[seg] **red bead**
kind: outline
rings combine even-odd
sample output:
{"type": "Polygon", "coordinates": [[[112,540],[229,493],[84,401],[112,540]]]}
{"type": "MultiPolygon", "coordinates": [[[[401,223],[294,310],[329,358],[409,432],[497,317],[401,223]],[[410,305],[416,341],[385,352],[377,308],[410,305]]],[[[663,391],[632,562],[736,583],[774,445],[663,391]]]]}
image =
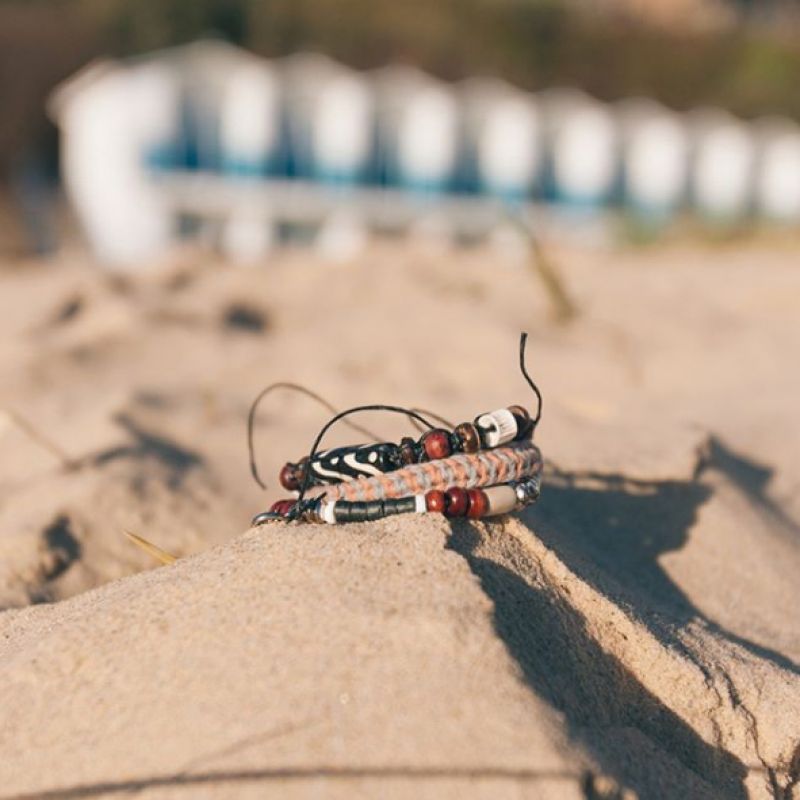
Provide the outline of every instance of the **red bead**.
{"type": "Polygon", "coordinates": [[[435,429],[425,434],[422,440],[422,442],[426,455],[429,460],[435,460],[445,458],[451,454],[450,437],[447,431],[439,429],[435,429]]]}
{"type": "Polygon", "coordinates": [[[486,514],[489,505],[487,496],[485,492],[479,489],[470,489],[468,492],[468,505],[467,516],[471,518],[480,518],[486,514]]]}
{"type": "Polygon", "coordinates": [[[270,511],[272,513],[281,514],[279,515],[285,516],[294,504],[294,500],[287,500],[286,499],[277,501],[271,506],[270,511]]]}
{"type": "Polygon", "coordinates": [[[400,446],[400,454],[401,462],[405,465],[417,463],[418,460],[414,440],[408,437],[404,437],[401,441],[400,446]]]}
{"type": "Polygon", "coordinates": [[[294,491],[300,488],[299,482],[297,476],[297,472],[296,465],[287,462],[281,470],[279,476],[279,481],[282,487],[288,491],[294,491]]]}
{"type": "Polygon", "coordinates": [[[447,504],[445,511],[446,516],[451,517],[457,517],[464,516],[468,509],[469,502],[467,490],[459,487],[452,487],[446,491],[447,504]]]}
{"type": "Polygon", "coordinates": [[[425,496],[427,512],[445,513],[446,507],[446,498],[444,492],[437,490],[429,490],[425,496]]]}
{"type": "Polygon", "coordinates": [[[477,452],[480,448],[480,438],[477,428],[471,423],[462,423],[455,428],[455,433],[460,437],[462,449],[466,453],[472,453],[477,452]]]}

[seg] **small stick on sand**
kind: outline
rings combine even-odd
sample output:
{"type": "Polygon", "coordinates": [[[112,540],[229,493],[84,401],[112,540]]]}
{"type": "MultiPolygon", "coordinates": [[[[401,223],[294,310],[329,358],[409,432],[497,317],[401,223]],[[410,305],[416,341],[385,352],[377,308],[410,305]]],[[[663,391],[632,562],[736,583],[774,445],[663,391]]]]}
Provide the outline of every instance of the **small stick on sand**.
{"type": "Polygon", "coordinates": [[[63,449],[43,434],[29,422],[16,412],[7,407],[2,407],[0,411],[8,420],[12,424],[20,430],[34,442],[47,451],[57,459],[65,470],[73,469],[77,464],[63,449]]]}
{"type": "Polygon", "coordinates": [[[129,531],[125,530],[124,535],[137,546],[162,563],[166,565],[171,565],[177,561],[177,557],[173,556],[142,537],[129,531]]]}
{"type": "Polygon", "coordinates": [[[531,262],[533,269],[538,275],[544,286],[553,306],[555,321],[564,323],[577,316],[578,311],[577,307],[570,297],[554,263],[545,252],[538,238],[522,215],[513,213],[508,213],[509,218],[522,232],[528,240],[531,250],[532,257],[531,262]]]}

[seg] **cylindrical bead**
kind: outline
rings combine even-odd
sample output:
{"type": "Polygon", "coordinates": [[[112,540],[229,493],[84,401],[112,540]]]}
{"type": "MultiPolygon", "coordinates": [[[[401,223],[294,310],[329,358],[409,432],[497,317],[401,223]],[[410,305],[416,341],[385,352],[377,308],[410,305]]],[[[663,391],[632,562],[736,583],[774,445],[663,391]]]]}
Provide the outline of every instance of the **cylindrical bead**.
{"type": "Polygon", "coordinates": [[[480,415],[475,421],[485,443],[488,448],[494,448],[514,440],[518,430],[517,420],[512,412],[504,408],[490,413],[480,415]]]}
{"type": "Polygon", "coordinates": [[[412,495],[406,497],[389,500],[384,501],[386,515],[413,513],[418,511],[417,496],[412,495]]]}
{"type": "Polygon", "coordinates": [[[497,485],[484,489],[488,502],[488,509],[484,516],[493,516],[508,513],[514,510],[517,506],[518,501],[516,493],[513,487],[508,485],[497,485]]]}
{"type": "Polygon", "coordinates": [[[377,443],[336,448],[316,454],[314,458],[308,465],[313,480],[312,485],[339,483],[362,476],[375,476],[395,470],[402,464],[399,447],[391,443],[377,443]]]}
{"type": "Polygon", "coordinates": [[[335,514],[335,502],[323,502],[320,508],[320,514],[324,522],[330,524],[335,524],[337,521],[335,514]]]}

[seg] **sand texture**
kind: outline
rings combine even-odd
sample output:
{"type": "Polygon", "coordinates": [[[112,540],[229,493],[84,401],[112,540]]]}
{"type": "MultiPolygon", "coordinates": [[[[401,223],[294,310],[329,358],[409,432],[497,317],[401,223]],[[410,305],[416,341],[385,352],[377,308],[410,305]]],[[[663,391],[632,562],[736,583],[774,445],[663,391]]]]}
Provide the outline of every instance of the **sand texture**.
{"type": "MultiPolygon", "coordinates": [[[[553,250],[581,314],[570,324],[554,324],[545,294],[525,263],[484,250],[458,252],[432,246],[377,245],[354,263],[326,264],[307,252],[289,252],[262,269],[234,269],[189,251],[140,275],[111,277],[73,257],[0,270],[0,799],[93,797],[470,798],[766,798],[800,799],[800,576],[799,275],[794,250],[754,243],[740,247],[674,246],[618,252],[553,250]],[[381,402],[429,409],[456,423],[507,403],[534,403],[515,366],[519,331],[529,331],[529,365],[545,393],[545,413],[537,437],[548,464],[541,502],[521,514],[481,524],[413,516],[349,526],[274,525],[248,530],[249,518],[283,495],[274,478],[284,461],[302,456],[330,413],[306,397],[279,390],[265,400],[258,426],[259,465],[270,486],[265,493],[250,479],[243,433],[249,402],[262,386],[279,379],[307,385],[338,407],[381,402]],[[162,568],[123,536],[125,529],[148,538],[180,559],[162,568]]],[[[412,431],[402,417],[368,413],[359,422],[390,441],[412,431]]],[[[342,425],[330,433],[331,445],[364,440],[342,425]]]]}

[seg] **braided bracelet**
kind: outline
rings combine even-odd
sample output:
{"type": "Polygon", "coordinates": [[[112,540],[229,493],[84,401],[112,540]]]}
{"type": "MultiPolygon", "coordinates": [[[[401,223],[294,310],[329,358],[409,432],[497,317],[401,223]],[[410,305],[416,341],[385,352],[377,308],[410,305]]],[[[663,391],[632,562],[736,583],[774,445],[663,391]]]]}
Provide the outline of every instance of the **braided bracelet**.
{"type": "MultiPolygon", "coordinates": [[[[515,405],[476,417],[473,423],[461,423],[451,431],[434,427],[417,412],[394,406],[360,406],[336,414],[321,430],[308,456],[296,463],[289,462],[280,471],[280,482],[287,490],[299,492],[297,498],[280,500],[253,519],[253,526],[276,520],[300,520],[333,524],[375,520],[402,513],[442,513],[449,517],[465,516],[476,518],[507,513],[538,500],[543,458],[531,438],[541,416],[542,396],[524,367],[525,333],[520,339],[520,370],[538,398],[537,414],[534,418],[521,406],[515,405]],[[365,410],[383,410],[404,414],[430,428],[416,441],[406,436],[399,444],[389,442],[343,447],[317,452],[324,434],[335,423],[353,413],[365,410]],[[318,493],[307,498],[309,488],[318,493]]],[[[269,387],[257,397],[249,414],[248,429],[252,473],[261,486],[253,456],[252,433],[256,403],[273,387],[269,387]]],[[[293,388],[291,384],[275,384],[293,388]]]]}

